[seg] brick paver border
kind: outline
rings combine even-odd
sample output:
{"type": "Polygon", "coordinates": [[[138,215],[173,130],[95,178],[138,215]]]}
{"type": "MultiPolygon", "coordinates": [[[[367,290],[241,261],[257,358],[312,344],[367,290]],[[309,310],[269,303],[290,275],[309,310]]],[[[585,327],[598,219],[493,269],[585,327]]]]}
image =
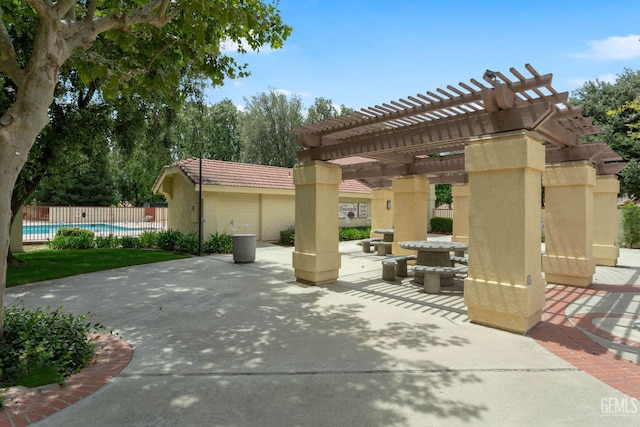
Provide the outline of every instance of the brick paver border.
{"type": "MultiPolygon", "coordinates": [[[[630,361],[624,359],[595,342],[577,328],[576,324],[583,322],[587,319],[612,316],[608,313],[589,312],[589,315],[575,316],[570,320],[565,313],[566,306],[583,297],[622,292],[640,293],[640,286],[628,285],[593,285],[585,290],[557,285],[546,289],[546,302],[542,317],[542,322],[528,334],[538,342],[538,343],[576,367],[623,393],[633,398],[640,399],[640,366],[630,361]]],[[[601,332],[599,336],[606,337],[601,332]]]]}
{"type": "Polygon", "coordinates": [[[133,358],[133,349],[127,342],[116,336],[109,334],[102,334],[96,340],[96,355],[88,367],[67,378],[63,386],[55,384],[35,388],[17,387],[11,387],[4,392],[5,400],[5,409],[0,411],[0,427],[20,427],[29,425],[57,412],[93,393],[120,373],[133,358]]]}

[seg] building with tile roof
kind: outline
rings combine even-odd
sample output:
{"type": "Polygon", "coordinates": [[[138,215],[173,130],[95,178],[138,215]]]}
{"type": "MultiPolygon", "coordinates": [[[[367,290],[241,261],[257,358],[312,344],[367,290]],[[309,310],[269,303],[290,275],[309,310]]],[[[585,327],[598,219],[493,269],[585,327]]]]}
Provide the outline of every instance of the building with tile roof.
{"type": "MultiPolygon", "coordinates": [[[[202,159],[203,233],[205,237],[215,233],[247,233],[256,234],[259,240],[274,241],[279,240],[279,232],[295,224],[295,187],[293,183],[293,169],[280,167],[202,159]]],[[[153,186],[153,194],[163,194],[168,202],[168,228],[188,232],[198,232],[198,199],[200,176],[200,160],[193,157],[163,167],[153,186]]],[[[371,188],[357,180],[344,180],[340,186],[340,205],[337,214],[340,218],[341,226],[361,226],[370,224],[369,210],[371,193],[371,188]]]]}

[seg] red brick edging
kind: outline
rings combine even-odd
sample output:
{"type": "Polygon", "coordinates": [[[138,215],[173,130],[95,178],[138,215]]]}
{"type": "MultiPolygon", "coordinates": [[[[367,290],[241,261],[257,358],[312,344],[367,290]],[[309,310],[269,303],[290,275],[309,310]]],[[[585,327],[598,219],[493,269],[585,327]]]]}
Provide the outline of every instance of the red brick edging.
{"type": "MultiPolygon", "coordinates": [[[[630,361],[624,359],[595,342],[577,328],[577,325],[584,326],[585,321],[590,318],[613,316],[607,313],[590,313],[586,315],[578,315],[568,318],[565,313],[566,307],[577,299],[590,296],[622,292],[640,292],[640,287],[631,285],[593,285],[586,289],[579,289],[561,286],[555,286],[546,290],[546,303],[543,311],[542,322],[528,334],[541,345],[578,368],[621,392],[633,398],[640,399],[640,366],[630,361]]],[[[599,333],[600,337],[607,338],[605,334],[599,333]]],[[[623,344],[634,344],[628,341],[623,344]]]]}
{"type": "Polygon", "coordinates": [[[127,342],[116,336],[109,334],[102,334],[96,340],[96,355],[88,367],[67,378],[63,386],[55,384],[35,388],[17,387],[12,387],[4,391],[5,401],[5,408],[0,411],[0,427],[16,427],[27,426],[59,411],[93,393],[120,373],[133,358],[133,349],[127,342]]]}

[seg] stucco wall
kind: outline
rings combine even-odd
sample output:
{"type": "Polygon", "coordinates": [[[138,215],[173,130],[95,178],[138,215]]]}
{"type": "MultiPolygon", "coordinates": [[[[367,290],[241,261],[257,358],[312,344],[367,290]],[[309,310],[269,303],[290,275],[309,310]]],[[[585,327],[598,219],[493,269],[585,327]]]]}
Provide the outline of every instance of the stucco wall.
{"type": "Polygon", "coordinates": [[[180,174],[176,174],[171,177],[171,198],[168,202],[168,228],[181,231],[182,233],[198,232],[198,193],[194,190],[194,186],[185,177],[180,174]]]}
{"type": "Polygon", "coordinates": [[[263,194],[261,197],[261,225],[262,235],[261,239],[267,241],[277,241],[280,237],[280,231],[285,230],[295,224],[295,197],[292,195],[273,195],[263,194]]]}

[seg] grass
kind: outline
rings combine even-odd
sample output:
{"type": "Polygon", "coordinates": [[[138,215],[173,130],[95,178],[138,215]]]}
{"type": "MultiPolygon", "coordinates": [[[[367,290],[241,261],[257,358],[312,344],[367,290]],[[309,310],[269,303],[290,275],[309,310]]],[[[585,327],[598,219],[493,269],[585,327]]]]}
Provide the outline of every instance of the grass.
{"type": "Polygon", "coordinates": [[[7,267],[7,287],[17,286],[23,284],[66,277],[81,274],[130,266],[164,261],[189,257],[189,255],[154,250],[109,248],[99,249],[74,249],[56,250],[46,249],[14,254],[17,259],[28,264],[22,267],[7,267]]]}

